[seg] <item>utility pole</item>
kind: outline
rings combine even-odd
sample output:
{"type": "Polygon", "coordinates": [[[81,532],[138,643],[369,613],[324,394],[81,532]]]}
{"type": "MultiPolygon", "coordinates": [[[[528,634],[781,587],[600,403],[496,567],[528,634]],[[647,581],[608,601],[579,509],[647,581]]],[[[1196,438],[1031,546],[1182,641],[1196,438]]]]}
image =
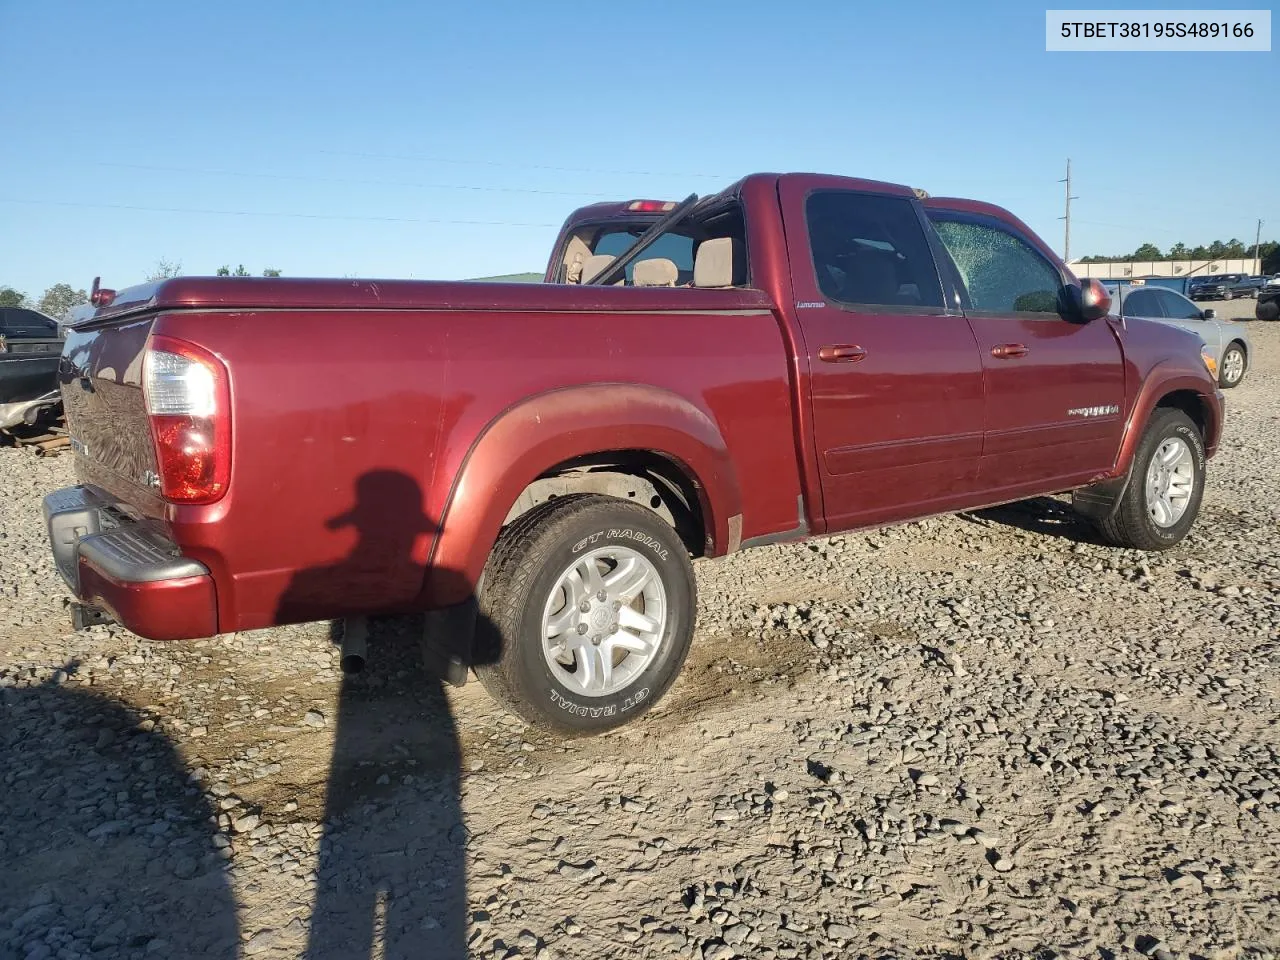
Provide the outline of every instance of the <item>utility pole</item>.
{"type": "Polygon", "coordinates": [[[1260,237],[1260,233],[1263,223],[1263,219],[1258,219],[1255,237],[1255,243],[1254,254],[1255,266],[1257,273],[1261,274],[1261,265],[1259,261],[1260,237]]]}
{"type": "Polygon", "coordinates": [[[1065,216],[1058,219],[1065,220],[1063,260],[1069,263],[1070,257],[1071,200],[1079,198],[1073,196],[1071,192],[1071,162],[1069,157],[1066,162],[1066,179],[1058,181],[1065,184],[1065,216]]]}

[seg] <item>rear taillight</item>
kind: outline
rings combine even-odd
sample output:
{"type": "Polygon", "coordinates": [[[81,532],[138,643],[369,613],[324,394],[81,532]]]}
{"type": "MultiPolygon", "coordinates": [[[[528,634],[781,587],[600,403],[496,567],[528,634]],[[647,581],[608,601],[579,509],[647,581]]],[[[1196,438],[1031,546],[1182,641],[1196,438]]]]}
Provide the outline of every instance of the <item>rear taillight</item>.
{"type": "Polygon", "coordinates": [[[220,360],[211,353],[190,343],[163,336],[153,336],[149,342],[143,369],[144,395],[157,456],[160,493],[165,500],[176,503],[201,504],[217,501],[227,490],[230,474],[231,434],[228,372],[220,360]]]}

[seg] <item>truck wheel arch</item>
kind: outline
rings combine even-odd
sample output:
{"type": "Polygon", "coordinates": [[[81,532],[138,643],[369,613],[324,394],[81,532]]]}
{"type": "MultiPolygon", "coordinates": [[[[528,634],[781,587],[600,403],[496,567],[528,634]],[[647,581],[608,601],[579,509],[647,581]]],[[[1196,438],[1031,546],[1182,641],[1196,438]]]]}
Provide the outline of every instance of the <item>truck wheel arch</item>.
{"type": "Polygon", "coordinates": [[[1214,408],[1204,399],[1204,381],[1180,369],[1161,372],[1159,363],[1148,375],[1126,424],[1117,459],[1111,475],[1073,491],[1073,503],[1079,512],[1094,519],[1105,519],[1111,515],[1125,492],[1135,452],[1153,415],[1160,408],[1174,408],[1186,413],[1198,430],[1210,457],[1215,452],[1222,425],[1215,418],[1214,408]]]}
{"type": "MultiPolygon", "coordinates": [[[[666,462],[686,480],[685,488],[696,497],[707,556],[734,550],[741,528],[741,496],[737,476],[722,434],[711,416],[687,399],[665,389],[640,384],[612,383],[560,388],[522,400],[492,419],[472,442],[458,470],[441,513],[440,529],[430,555],[422,599],[431,607],[467,601],[466,588],[474,589],[503,524],[557,490],[534,487],[561,471],[605,474],[573,489],[609,493],[610,485],[635,476],[633,455],[640,454],[666,462]]],[[[643,483],[630,486],[648,492],[643,483]]]]}
{"type": "Polygon", "coordinates": [[[1199,429],[1210,456],[1215,452],[1221,425],[1216,420],[1212,407],[1205,399],[1205,380],[1203,376],[1193,376],[1180,369],[1161,370],[1162,364],[1158,364],[1147,374],[1126,425],[1115,470],[1121,474],[1127,472],[1147,424],[1156,409],[1163,406],[1177,408],[1185,411],[1199,429]]]}

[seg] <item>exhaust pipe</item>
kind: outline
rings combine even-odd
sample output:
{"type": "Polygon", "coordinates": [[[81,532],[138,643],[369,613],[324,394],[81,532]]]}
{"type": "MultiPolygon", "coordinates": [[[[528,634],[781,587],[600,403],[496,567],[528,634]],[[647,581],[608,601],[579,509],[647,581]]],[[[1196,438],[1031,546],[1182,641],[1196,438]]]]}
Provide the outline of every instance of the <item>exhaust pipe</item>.
{"type": "Polygon", "coordinates": [[[341,668],[344,673],[353,674],[361,672],[366,664],[367,656],[368,622],[366,617],[346,618],[343,622],[341,646],[341,668]]]}

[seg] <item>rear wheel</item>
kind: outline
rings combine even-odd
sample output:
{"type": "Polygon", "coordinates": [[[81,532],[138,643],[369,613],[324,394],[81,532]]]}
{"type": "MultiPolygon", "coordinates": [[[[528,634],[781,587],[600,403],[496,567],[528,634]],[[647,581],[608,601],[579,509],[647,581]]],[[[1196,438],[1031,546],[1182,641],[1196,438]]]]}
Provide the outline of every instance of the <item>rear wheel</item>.
{"type": "Polygon", "coordinates": [[[1255,308],[1255,318],[1262,321],[1274,321],[1280,318],[1280,299],[1274,299],[1272,300],[1258,303],[1255,308]]]}
{"type": "Polygon", "coordinates": [[[1161,408],[1154,412],[1136,452],[1125,491],[1112,515],[1099,523],[1100,532],[1112,545],[1145,550],[1163,550],[1174,546],[1184,538],[1195,521],[1203,495],[1205,471],[1205,455],[1203,441],[1194,423],[1180,410],[1161,408]]]}
{"type": "Polygon", "coordinates": [[[688,553],[673,529],[653,512],[635,504],[605,496],[577,495],[557,498],[520,517],[503,534],[487,563],[480,598],[482,640],[477,675],[492,697],[529,722],[570,735],[594,734],[620,725],[645,712],[667,691],[682,667],[691,642],[695,615],[695,581],[688,553]]]}
{"type": "Polygon", "coordinates": [[[1219,384],[1224,390],[1237,386],[1242,380],[1246,370],[1246,357],[1243,346],[1237,342],[1232,342],[1226,349],[1223,354],[1220,365],[1219,384]]]}

